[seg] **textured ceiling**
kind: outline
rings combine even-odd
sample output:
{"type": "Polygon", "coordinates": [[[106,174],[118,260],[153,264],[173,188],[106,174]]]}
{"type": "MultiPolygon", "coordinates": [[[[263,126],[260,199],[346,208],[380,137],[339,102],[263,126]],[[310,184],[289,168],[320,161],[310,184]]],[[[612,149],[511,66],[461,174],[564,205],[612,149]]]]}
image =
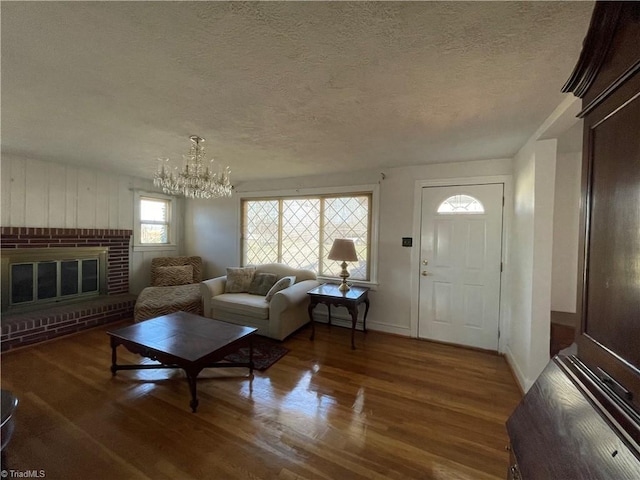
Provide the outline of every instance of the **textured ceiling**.
{"type": "Polygon", "coordinates": [[[31,2],[1,2],[2,153],[113,170],[130,175],[149,177],[159,156],[180,159],[187,149],[190,133],[206,137],[207,153],[232,168],[233,183],[261,178],[276,178],[442,162],[511,157],[562,100],[561,88],[577,60],[593,6],[593,2],[31,2]]]}

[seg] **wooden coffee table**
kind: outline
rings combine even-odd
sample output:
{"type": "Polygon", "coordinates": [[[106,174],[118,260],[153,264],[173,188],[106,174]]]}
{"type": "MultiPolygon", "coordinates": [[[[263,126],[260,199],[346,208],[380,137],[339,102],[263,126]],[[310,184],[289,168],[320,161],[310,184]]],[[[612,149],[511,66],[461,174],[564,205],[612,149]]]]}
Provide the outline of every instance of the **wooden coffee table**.
{"type": "Polygon", "coordinates": [[[112,362],[111,371],[114,376],[118,370],[152,369],[165,368],[182,368],[187,376],[191,394],[190,406],[195,413],[199,402],[196,393],[196,381],[199,374],[204,368],[227,367],[247,367],[251,376],[253,372],[253,360],[252,337],[257,328],[239,326],[184,312],[178,312],[138,323],[130,326],[107,332],[110,337],[112,352],[112,362]],[[117,365],[116,347],[121,344],[131,352],[159,362],[155,364],[117,365]],[[248,363],[219,362],[227,355],[236,351],[243,345],[249,345],[250,356],[248,363]]]}

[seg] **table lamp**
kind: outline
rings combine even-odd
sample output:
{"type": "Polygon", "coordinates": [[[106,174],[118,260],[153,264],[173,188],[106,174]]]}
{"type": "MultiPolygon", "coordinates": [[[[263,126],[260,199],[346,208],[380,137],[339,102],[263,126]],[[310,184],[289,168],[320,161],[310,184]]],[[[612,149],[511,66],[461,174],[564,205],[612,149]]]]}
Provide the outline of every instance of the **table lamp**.
{"type": "Polygon", "coordinates": [[[329,260],[343,261],[341,265],[342,269],[340,276],[342,278],[342,282],[339,287],[340,291],[345,292],[350,289],[345,280],[350,276],[347,270],[347,262],[354,262],[358,260],[353,240],[345,239],[335,239],[328,256],[329,260]]]}

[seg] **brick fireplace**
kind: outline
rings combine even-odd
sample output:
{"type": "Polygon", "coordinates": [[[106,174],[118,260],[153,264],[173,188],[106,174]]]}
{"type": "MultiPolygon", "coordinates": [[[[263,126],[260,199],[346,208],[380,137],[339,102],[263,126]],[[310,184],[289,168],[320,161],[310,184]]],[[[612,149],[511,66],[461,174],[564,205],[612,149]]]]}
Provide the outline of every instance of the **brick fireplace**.
{"type": "Polygon", "coordinates": [[[0,227],[0,238],[3,257],[10,257],[12,251],[24,253],[28,248],[41,253],[45,249],[53,249],[60,248],[61,253],[73,248],[84,249],[88,247],[103,247],[107,250],[105,287],[101,290],[107,294],[92,297],[85,300],[79,299],[64,305],[58,304],[44,305],[35,309],[17,309],[3,312],[1,340],[2,351],[52,338],[116,320],[132,317],[136,297],[129,294],[129,258],[131,230],[101,229],[76,229],[9,227],[0,227]]]}

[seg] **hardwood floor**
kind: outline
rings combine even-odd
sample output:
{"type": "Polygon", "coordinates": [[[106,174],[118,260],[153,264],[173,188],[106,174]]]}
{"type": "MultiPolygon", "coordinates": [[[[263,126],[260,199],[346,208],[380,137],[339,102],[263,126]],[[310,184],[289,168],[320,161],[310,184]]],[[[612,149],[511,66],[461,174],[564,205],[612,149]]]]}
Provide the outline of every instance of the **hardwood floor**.
{"type": "MultiPolygon", "coordinates": [[[[199,408],[196,414],[190,413],[187,380],[182,371],[166,370],[123,371],[113,378],[109,370],[111,354],[106,330],[123,322],[2,355],[1,388],[11,390],[19,397],[16,430],[6,453],[10,470],[44,470],[47,479],[358,479],[504,479],[508,463],[506,420],[521,397],[504,359],[496,355],[374,332],[356,332],[357,351],[350,350],[350,329],[317,325],[315,342],[310,342],[308,326],[283,343],[292,351],[265,372],[256,372],[251,381],[245,369],[215,369],[205,371],[198,383],[199,408]]],[[[142,359],[119,348],[118,361],[137,362],[142,359]]]]}

